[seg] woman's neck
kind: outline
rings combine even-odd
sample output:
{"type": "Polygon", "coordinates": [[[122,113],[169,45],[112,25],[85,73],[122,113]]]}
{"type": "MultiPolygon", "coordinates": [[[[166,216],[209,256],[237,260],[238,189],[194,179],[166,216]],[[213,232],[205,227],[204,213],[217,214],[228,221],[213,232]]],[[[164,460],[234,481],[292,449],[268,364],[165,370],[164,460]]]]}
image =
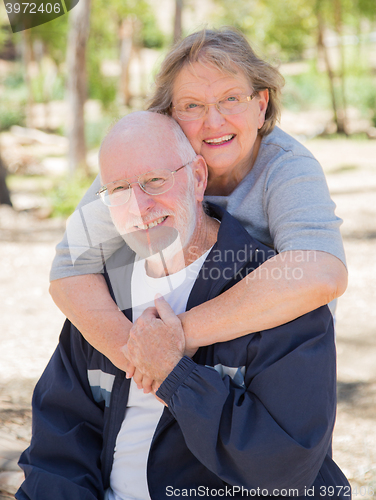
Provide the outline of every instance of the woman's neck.
{"type": "Polygon", "coordinates": [[[261,137],[257,135],[250,157],[246,159],[241,163],[234,166],[231,170],[223,172],[217,172],[208,165],[208,181],[205,193],[207,195],[222,196],[229,196],[252,169],[255,163],[261,143],[261,137]]]}

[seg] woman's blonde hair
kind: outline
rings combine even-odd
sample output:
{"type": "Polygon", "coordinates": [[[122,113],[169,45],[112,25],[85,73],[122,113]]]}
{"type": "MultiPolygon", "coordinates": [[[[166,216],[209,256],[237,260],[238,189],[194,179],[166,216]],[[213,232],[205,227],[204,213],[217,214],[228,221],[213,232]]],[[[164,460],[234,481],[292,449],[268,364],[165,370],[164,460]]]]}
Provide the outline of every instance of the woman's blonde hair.
{"type": "Polygon", "coordinates": [[[204,29],[188,36],[176,44],[167,55],[155,80],[155,88],[153,94],[148,101],[147,110],[171,115],[174,82],[184,66],[200,61],[217,67],[223,72],[234,75],[241,71],[248,79],[254,91],[269,90],[269,101],[263,126],[259,130],[259,135],[266,135],[271,132],[280,116],[280,106],[281,90],[284,84],[284,79],[277,69],[257,56],[242,33],[229,26],[214,30],[204,29]]]}

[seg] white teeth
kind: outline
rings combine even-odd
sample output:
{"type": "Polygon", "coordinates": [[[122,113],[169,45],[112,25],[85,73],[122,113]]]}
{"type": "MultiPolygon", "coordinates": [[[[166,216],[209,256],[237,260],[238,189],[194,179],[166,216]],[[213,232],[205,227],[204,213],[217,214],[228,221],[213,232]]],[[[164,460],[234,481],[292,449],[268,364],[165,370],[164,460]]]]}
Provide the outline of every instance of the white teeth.
{"type": "Polygon", "coordinates": [[[209,143],[209,144],[214,143],[216,144],[226,142],[230,140],[234,137],[234,134],[230,134],[232,135],[222,136],[224,137],[208,140],[204,140],[204,142],[209,143]]]}
{"type": "Polygon", "coordinates": [[[135,226],[138,227],[140,229],[144,230],[149,229],[159,224],[164,221],[167,217],[167,215],[156,220],[149,224],[139,225],[135,226]]]}

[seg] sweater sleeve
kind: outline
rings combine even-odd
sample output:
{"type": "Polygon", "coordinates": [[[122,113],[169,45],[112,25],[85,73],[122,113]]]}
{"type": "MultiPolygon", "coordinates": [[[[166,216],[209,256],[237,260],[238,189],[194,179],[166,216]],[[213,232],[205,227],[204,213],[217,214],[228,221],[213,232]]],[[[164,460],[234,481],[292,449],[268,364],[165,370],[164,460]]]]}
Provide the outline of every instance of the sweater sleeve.
{"type": "Polygon", "coordinates": [[[109,210],[96,195],[100,187],[100,180],[98,175],[82,199],[74,212],[68,220],[66,231],[61,242],[56,246],[56,252],[50,273],[50,281],[66,277],[103,272],[103,262],[117,250],[124,245],[124,241],[116,229],[112,221],[109,210]]]}
{"type": "Polygon", "coordinates": [[[21,455],[19,463],[25,474],[25,479],[16,495],[17,500],[101,500],[104,495],[100,465],[100,456],[102,448],[103,410],[93,399],[87,377],[87,344],[67,320],[62,332],[59,345],[44,372],[35,389],[32,404],[33,412],[32,439],[29,448],[21,455]]]}
{"type": "MultiPolygon", "coordinates": [[[[247,348],[247,366],[235,369],[222,366],[221,369],[199,365],[185,356],[159,388],[157,395],[166,402],[181,428],[187,446],[201,463],[228,484],[245,487],[249,489],[265,488],[271,496],[274,489],[297,489],[300,495],[304,494],[304,488],[312,485],[323,463],[330,446],[335,417],[336,396],[335,373],[335,353],[331,317],[326,307],[324,313],[322,308],[280,327],[251,336],[247,348]],[[239,379],[240,373],[244,373],[244,382],[239,379]]],[[[231,342],[224,348],[231,349],[231,342]]]]}
{"type": "MultiPolygon", "coordinates": [[[[290,155],[286,153],[282,161],[269,170],[266,180],[264,203],[264,207],[269,227],[270,235],[274,243],[274,247],[279,253],[291,250],[313,250],[326,252],[338,257],[346,266],[346,259],[340,229],[342,221],[335,213],[336,206],[331,198],[324,173],[319,163],[312,157],[290,155]]],[[[311,258],[314,259],[314,251],[311,258]]]]}

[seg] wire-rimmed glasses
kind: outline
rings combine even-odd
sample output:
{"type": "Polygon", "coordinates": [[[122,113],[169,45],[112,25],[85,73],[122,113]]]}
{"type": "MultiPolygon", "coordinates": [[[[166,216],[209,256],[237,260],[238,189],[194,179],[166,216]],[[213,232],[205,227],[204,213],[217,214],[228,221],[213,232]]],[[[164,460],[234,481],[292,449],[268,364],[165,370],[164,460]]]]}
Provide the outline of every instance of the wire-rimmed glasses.
{"type": "Polygon", "coordinates": [[[193,121],[201,118],[208,112],[208,107],[214,105],[220,114],[231,115],[243,113],[247,108],[250,101],[257,95],[258,91],[254,91],[251,95],[247,95],[243,94],[228,96],[214,103],[206,103],[190,101],[177,103],[177,105],[173,107],[178,118],[183,121],[193,121]]]}
{"type": "Polygon", "coordinates": [[[132,185],[137,183],[144,192],[150,195],[159,195],[167,192],[173,187],[175,178],[174,174],[192,162],[193,160],[173,171],[167,169],[158,169],[147,172],[139,176],[136,182],[131,183],[127,180],[120,180],[111,182],[101,187],[96,194],[102,201],[105,205],[111,207],[123,205],[129,201],[131,195],[132,185]]]}

